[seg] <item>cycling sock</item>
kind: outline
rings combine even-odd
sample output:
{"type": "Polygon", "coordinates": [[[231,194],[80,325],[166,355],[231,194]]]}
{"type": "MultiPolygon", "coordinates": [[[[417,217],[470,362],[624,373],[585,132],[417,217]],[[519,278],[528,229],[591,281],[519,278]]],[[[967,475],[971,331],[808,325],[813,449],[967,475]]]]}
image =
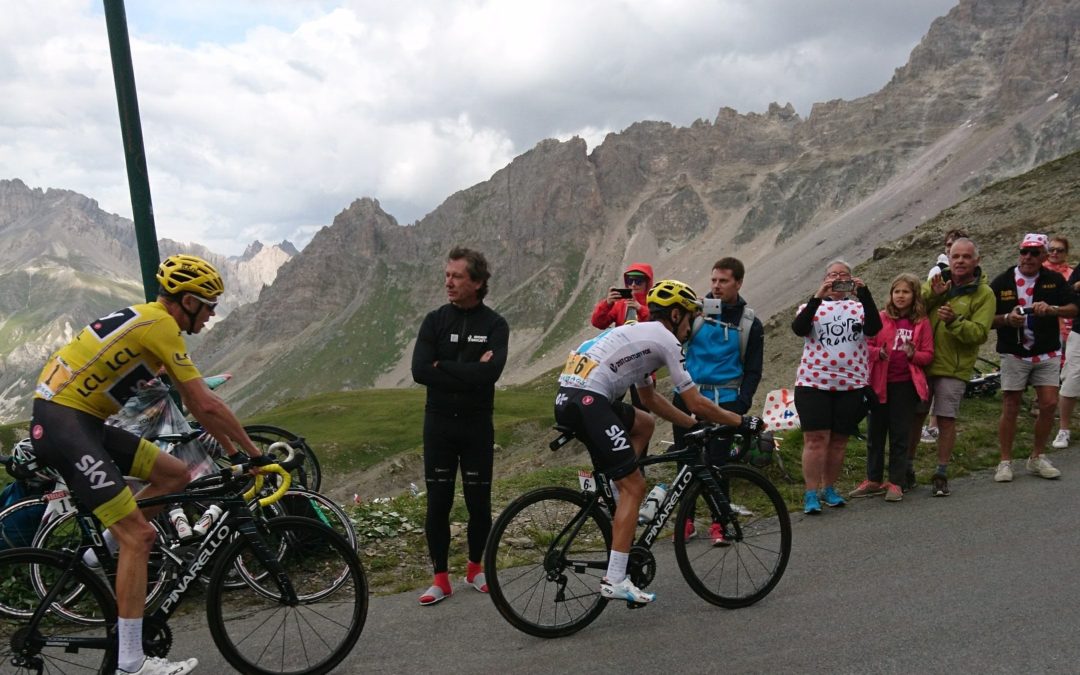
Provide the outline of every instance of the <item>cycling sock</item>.
{"type": "Polygon", "coordinates": [[[447,572],[441,572],[434,575],[433,585],[437,586],[443,590],[446,595],[450,595],[452,591],[449,577],[447,572]]]}
{"type": "Polygon", "coordinates": [[[482,564],[469,560],[467,563],[467,568],[466,581],[471,584],[478,573],[479,574],[483,572],[483,568],[482,564]]]}
{"type": "Polygon", "coordinates": [[[118,639],[119,653],[117,663],[119,669],[132,673],[138,671],[142,666],[145,657],[143,649],[142,618],[128,619],[120,617],[118,621],[118,639]]]}
{"type": "Polygon", "coordinates": [[[947,475],[947,464],[937,464],[936,474],[943,476],[947,475]]]}
{"type": "Polygon", "coordinates": [[[612,550],[610,556],[607,571],[605,577],[608,582],[612,584],[620,583],[626,576],[626,569],[629,557],[629,553],[612,550]]]}

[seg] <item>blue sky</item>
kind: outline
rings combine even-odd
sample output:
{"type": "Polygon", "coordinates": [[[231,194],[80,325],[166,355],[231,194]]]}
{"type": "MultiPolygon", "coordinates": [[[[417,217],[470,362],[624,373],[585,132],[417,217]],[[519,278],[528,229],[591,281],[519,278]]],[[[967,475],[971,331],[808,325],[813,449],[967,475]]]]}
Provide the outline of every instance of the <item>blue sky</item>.
{"type": "MultiPolygon", "coordinates": [[[[517,0],[369,1],[264,0],[127,0],[126,5],[158,235],[202,243],[222,253],[237,254],[253,239],[274,242],[287,238],[300,246],[357,197],[372,196],[401,223],[414,223],[454,192],[481,181],[543,139],[582,136],[593,148],[607,134],[648,118],[685,126],[729,106],[743,112],[763,112],[770,102],[792,103],[804,119],[814,102],[862,96],[882,88],[936,18],[948,12],[955,0],[614,0],[523,2],[517,0]]],[[[98,200],[104,210],[131,216],[101,0],[0,0],[0,151],[1,178],[20,178],[33,187],[72,189],[98,200]]]]}

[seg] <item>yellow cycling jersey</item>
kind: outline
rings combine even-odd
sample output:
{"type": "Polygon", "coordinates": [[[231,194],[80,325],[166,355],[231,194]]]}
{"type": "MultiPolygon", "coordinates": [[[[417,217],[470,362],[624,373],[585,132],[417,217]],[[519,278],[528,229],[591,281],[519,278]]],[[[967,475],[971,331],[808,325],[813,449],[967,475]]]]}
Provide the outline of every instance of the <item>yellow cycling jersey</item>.
{"type": "Polygon", "coordinates": [[[200,377],[200,373],[190,359],[178,325],[160,302],[153,302],[128,307],[96,320],[87,326],[69,343],[52,355],[39,377],[34,396],[80,410],[104,419],[118,410],[137,390],[139,383],[151,380],[163,365],[174,382],[182,382],[200,377]]]}

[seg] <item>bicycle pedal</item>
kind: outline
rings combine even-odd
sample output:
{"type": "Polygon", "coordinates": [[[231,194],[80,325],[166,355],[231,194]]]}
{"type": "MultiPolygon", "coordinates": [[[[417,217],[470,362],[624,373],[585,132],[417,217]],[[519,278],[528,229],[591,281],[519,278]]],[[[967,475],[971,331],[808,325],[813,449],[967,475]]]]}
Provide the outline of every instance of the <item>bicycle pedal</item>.
{"type": "Polygon", "coordinates": [[[631,601],[627,601],[627,609],[636,609],[644,607],[650,603],[640,603],[631,601]]]}

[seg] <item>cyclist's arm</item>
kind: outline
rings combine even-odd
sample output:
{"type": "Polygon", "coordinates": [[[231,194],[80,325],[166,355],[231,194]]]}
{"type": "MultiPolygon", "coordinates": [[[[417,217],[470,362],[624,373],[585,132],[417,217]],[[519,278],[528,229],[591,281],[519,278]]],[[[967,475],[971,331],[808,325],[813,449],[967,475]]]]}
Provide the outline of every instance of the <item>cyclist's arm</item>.
{"type": "Polygon", "coordinates": [[[493,385],[500,377],[506,362],[508,346],[509,332],[508,323],[500,319],[493,326],[488,336],[489,340],[488,345],[492,355],[490,359],[486,361],[467,362],[453,361],[440,361],[436,370],[443,371],[469,385],[477,387],[484,387],[493,385]]]}
{"type": "Polygon", "coordinates": [[[229,456],[236,454],[237,450],[233,442],[235,440],[251,458],[261,456],[261,450],[250,439],[239,420],[221,398],[208,388],[204,380],[201,377],[175,383],[185,406],[200,423],[222,446],[229,456]]]}
{"type": "Polygon", "coordinates": [[[657,393],[654,387],[637,384],[637,391],[643,405],[650,411],[675,425],[688,428],[693,426],[696,422],[693,417],[675,407],[670,401],[657,393]]]}
{"type": "Polygon", "coordinates": [[[436,338],[434,326],[434,314],[429,314],[424,320],[419,331],[412,358],[411,371],[414,381],[421,385],[430,386],[447,391],[463,392],[472,389],[468,385],[435,366],[438,356],[436,348],[436,338]]]}
{"type": "Polygon", "coordinates": [[[679,393],[690,412],[699,420],[736,426],[742,424],[742,416],[736,413],[721,408],[707,398],[702,395],[697,387],[694,386],[679,393]]]}

